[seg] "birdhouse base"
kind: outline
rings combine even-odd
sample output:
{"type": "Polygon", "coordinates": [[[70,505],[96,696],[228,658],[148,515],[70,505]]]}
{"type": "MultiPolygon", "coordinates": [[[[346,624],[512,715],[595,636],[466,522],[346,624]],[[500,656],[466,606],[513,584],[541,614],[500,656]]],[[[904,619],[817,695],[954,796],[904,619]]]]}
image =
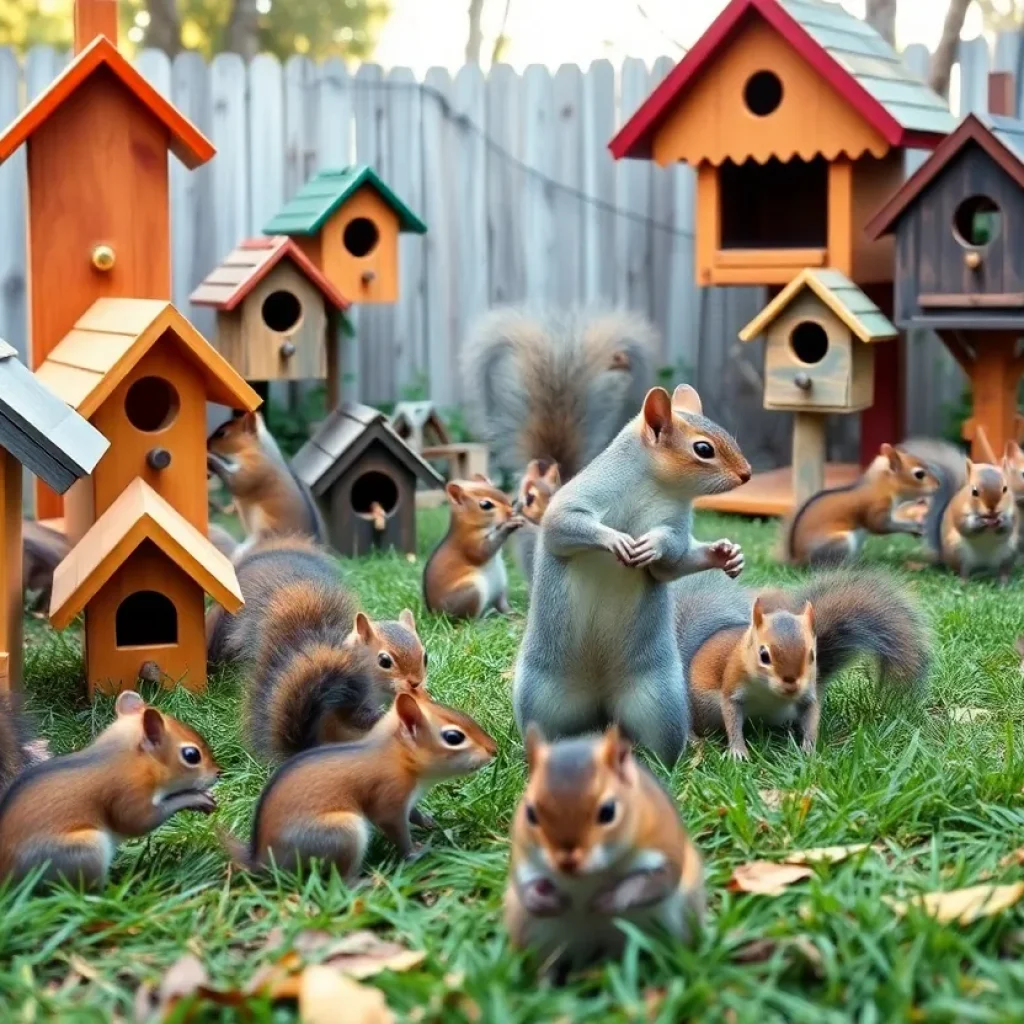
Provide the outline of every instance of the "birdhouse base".
{"type": "MultiPolygon", "coordinates": [[[[755,474],[748,483],[727,493],[698,498],[695,502],[695,507],[702,510],[758,517],[772,517],[789,515],[794,509],[793,473],[791,466],[755,474]]],[[[854,483],[861,474],[861,467],[852,463],[829,463],[825,465],[824,484],[826,488],[836,488],[854,483]]]]}

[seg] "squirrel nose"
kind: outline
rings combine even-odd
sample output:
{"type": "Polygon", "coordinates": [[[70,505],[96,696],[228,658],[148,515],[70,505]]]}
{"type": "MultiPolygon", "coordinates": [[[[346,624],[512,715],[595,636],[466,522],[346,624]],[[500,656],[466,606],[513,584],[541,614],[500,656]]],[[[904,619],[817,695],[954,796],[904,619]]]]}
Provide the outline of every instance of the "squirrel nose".
{"type": "Polygon", "coordinates": [[[751,478],[751,471],[749,467],[748,467],[738,473],[739,478],[742,484],[748,482],[751,478]]]}
{"type": "Polygon", "coordinates": [[[579,868],[582,858],[581,850],[574,848],[573,849],[563,850],[556,855],[557,868],[570,874],[575,873],[579,868]]]}

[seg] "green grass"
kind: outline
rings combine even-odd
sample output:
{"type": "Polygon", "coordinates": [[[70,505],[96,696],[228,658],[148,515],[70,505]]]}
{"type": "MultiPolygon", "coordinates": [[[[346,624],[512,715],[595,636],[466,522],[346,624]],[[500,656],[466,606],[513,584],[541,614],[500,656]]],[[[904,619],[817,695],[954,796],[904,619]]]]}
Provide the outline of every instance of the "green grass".
{"type": "MultiPolygon", "coordinates": [[[[430,652],[430,689],[441,699],[470,711],[499,741],[497,763],[474,778],[435,789],[427,802],[441,825],[428,856],[411,866],[399,865],[382,842],[370,852],[370,885],[350,894],[334,876],[253,878],[230,871],[216,839],[214,824],[247,834],[253,805],[268,772],[249,755],[240,727],[238,677],[217,677],[204,697],[158,693],[157,703],[203,731],[225,771],[215,819],[181,815],[147,840],[124,845],[105,891],[86,895],[64,886],[44,895],[0,888],[0,1020],[102,1020],[130,1016],[135,988],[160,974],[187,949],[200,955],[216,985],[242,984],[267,957],[261,950],[269,928],[377,929],[429,953],[421,970],[375,978],[401,1019],[428,1021],[724,1020],[731,1021],[1004,1021],[1024,1018],[1024,905],[967,927],[941,926],[917,913],[898,919],[882,898],[1020,877],[1020,868],[999,869],[1000,858],[1024,843],[1024,685],[1012,642],[1024,629],[1024,588],[1019,580],[1005,591],[983,581],[967,584],[933,571],[904,572],[905,583],[927,607],[935,632],[935,664],[924,706],[886,710],[875,694],[868,665],[852,668],[827,693],[818,752],[807,758],[785,736],[753,735],[750,763],[733,764],[715,739],[688,751],[669,779],[689,829],[706,857],[710,895],[709,922],[696,949],[654,943],[557,991],[537,982],[528,962],[508,949],[499,923],[510,816],[524,783],[520,741],[512,722],[508,677],[524,622],[525,593],[516,582],[513,617],[456,625],[424,614],[420,597],[421,563],[392,555],[344,565],[345,575],[371,613],[383,617],[411,605],[430,652]],[[736,864],[793,849],[855,842],[879,843],[881,852],[820,870],[776,899],[730,893],[725,885],[736,864]],[[758,937],[781,940],[777,952],[762,962],[744,962],[736,953],[758,937]],[[963,707],[986,709],[984,719],[962,724],[949,711],[963,707]],[[759,794],[767,789],[794,794],[773,811],[759,794]],[[90,965],[96,980],[76,980],[71,962],[90,965]]],[[[33,715],[57,752],[79,748],[110,720],[110,701],[84,702],[77,635],[56,635],[33,621],[27,673],[33,715]]],[[[775,526],[703,517],[697,531],[706,538],[729,535],[746,546],[751,584],[797,578],[771,563],[775,526]]],[[[899,572],[914,544],[904,540],[869,544],[867,558],[899,572]]],[[[426,552],[444,529],[444,513],[421,515],[421,551],[426,552]]],[[[289,1020],[295,1007],[252,1002],[250,1020],[289,1020]]],[[[204,1007],[196,1019],[225,1021],[238,1012],[204,1007]]]]}

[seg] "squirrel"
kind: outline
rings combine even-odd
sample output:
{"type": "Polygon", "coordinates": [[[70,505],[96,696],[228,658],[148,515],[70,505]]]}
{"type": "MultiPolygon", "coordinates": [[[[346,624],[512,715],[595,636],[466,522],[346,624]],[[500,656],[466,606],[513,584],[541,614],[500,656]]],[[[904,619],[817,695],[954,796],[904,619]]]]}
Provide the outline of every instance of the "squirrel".
{"type": "Polygon", "coordinates": [[[623,919],[639,929],[661,928],[678,941],[689,941],[703,916],[705,901],[701,858],[682,825],[674,801],[633,755],[631,747],[613,724],[603,735],[545,743],[535,725],[528,728],[525,742],[529,773],[527,788],[513,818],[509,875],[504,901],[505,921],[514,947],[532,949],[553,964],[557,976],[585,966],[602,957],[618,956],[626,939],[615,919],[623,919]]]}
{"type": "Polygon", "coordinates": [[[653,379],[658,342],[657,330],[645,318],[626,311],[583,310],[534,314],[518,308],[499,308],[486,313],[475,324],[463,346],[462,369],[466,394],[472,397],[468,413],[476,433],[490,446],[494,465],[505,474],[518,474],[530,460],[540,458],[558,462],[563,481],[569,480],[602,451],[634,415],[653,379]]]}
{"type": "Polygon", "coordinates": [[[919,611],[890,578],[880,573],[837,570],[817,576],[794,590],[770,589],[752,593],[721,574],[707,574],[673,584],[677,641],[691,700],[694,730],[699,735],[723,728],[727,732],[730,754],[741,760],[748,755],[743,733],[744,721],[762,721],[778,726],[800,723],[804,751],[813,751],[817,737],[821,702],[826,685],[858,653],[878,657],[884,679],[914,689],[925,678],[929,663],[929,634],[919,611]]]}
{"type": "Polygon", "coordinates": [[[30,762],[27,753],[30,737],[27,721],[14,705],[11,696],[0,693],[0,795],[30,762]]]}
{"type": "MultiPolygon", "coordinates": [[[[1024,450],[1017,441],[1011,440],[1006,443],[1004,455],[1004,469],[1007,474],[1011,492],[1017,506],[1019,517],[1024,517],[1024,450]]],[[[1024,540],[1024,531],[1021,531],[1018,541],[1019,546],[1024,540]]]]}
{"type": "Polygon", "coordinates": [[[402,693],[366,738],[358,742],[326,745],[294,756],[279,768],[262,792],[255,811],[249,848],[229,837],[224,838],[235,861],[251,870],[273,863],[289,871],[312,857],[335,865],[349,883],[358,878],[373,824],[396,846],[401,857],[410,859],[420,852],[410,835],[410,824],[433,826],[432,820],[416,813],[416,802],[427,788],[443,780],[471,774],[494,759],[497,744],[470,716],[430,700],[426,694],[402,693]]]}
{"type": "Polygon", "coordinates": [[[308,536],[319,543],[326,543],[327,535],[325,524],[310,491],[298,479],[290,468],[259,413],[248,412],[235,415],[217,428],[207,440],[207,470],[218,477],[230,493],[246,534],[246,539],[234,553],[235,560],[260,539],[271,536],[294,535],[308,536]]]}
{"type": "Polygon", "coordinates": [[[501,554],[501,548],[512,533],[524,525],[522,517],[514,513],[511,501],[482,474],[476,474],[472,480],[451,481],[446,486],[450,515],[448,532],[430,556],[424,568],[423,581],[424,602],[430,611],[458,618],[479,618],[493,609],[502,614],[509,613],[507,572],[501,554]]]}
{"type": "Polygon", "coordinates": [[[23,520],[22,525],[23,559],[22,572],[23,590],[25,594],[34,593],[35,597],[29,603],[30,610],[45,611],[49,608],[54,572],[70,551],[70,545],[66,536],[33,520],[23,520]]]}
{"type": "Polygon", "coordinates": [[[43,879],[63,877],[89,885],[100,885],[106,878],[116,847],[124,838],[142,837],[182,810],[210,813],[217,806],[209,791],[221,773],[204,739],[188,726],[150,706],[134,691],[123,691],[116,700],[116,720],[85,749],[29,767],[19,775],[0,799],[0,878],[20,879],[44,864],[43,879]]]}
{"type": "Polygon", "coordinates": [[[933,494],[939,487],[939,478],[929,462],[891,444],[882,444],[878,457],[856,483],[843,487],[823,490],[807,499],[783,526],[783,560],[798,565],[832,565],[856,557],[865,532],[876,534],[908,533],[920,536],[922,528],[919,520],[894,514],[897,507],[906,502],[933,494]]]}
{"type": "Polygon", "coordinates": [[[209,522],[207,532],[208,538],[215,547],[230,560],[234,560],[240,544],[227,530],[216,523],[209,522]]]}
{"type": "Polygon", "coordinates": [[[512,510],[523,518],[525,524],[513,535],[510,543],[515,561],[528,586],[532,583],[532,573],[535,549],[543,516],[552,498],[562,484],[558,464],[541,459],[534,459],[528,464],[521,480],[516,500],[512,510]]]}
{"type": "Polygon", "coordinates": [[[651,750],[667,765],[675,762],[685,746],[689,731],[688,703],[673,635],[671,598],[667,583],[680,576],[717,567],[737,576],[744,566],[741,548],[727,540],[701,544],[691,537],[693,498],[728,491],[748,481],[752,470],[731,435],[703,416],[700,398],[693,388],[680,384],[671,397],[662,387],[649,391],[640,413],[593,462],[560,489],[545,513],[535,563],[531,602],[513,679],[514,711],[521,732],[534,721],[549,738],[581,735],[616,721],[633,740],[651,750]]]}
{"type": "Polygon", "coordinates": [[[336,565],[328,554],[305,538],[280,538],[261,541],[237,562],[236,571],[245,604],[234,616],[214,605],[207,619],[208,654],[212,662],[237,661],[248,665],[248,728],[254,750],[266,760],[279,761],[316,745],[361,738],[380,719],[381,707],[400,691],[425,689],[428,657],[419,638],[411,610],[403,610],[397,621],[371,621],[359,608],[355,597],[341,585],[336,565]]]}

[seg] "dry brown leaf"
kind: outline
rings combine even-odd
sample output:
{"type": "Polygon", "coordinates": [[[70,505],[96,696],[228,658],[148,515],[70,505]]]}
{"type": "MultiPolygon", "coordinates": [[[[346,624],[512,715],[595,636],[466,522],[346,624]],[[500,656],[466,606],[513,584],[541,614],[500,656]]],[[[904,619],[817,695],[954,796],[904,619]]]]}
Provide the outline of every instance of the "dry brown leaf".
{"type": "Polygon", "coordinates": [[[823,975],[823,958],[817,947],[807,938],[800,936],[772,938],[765,937],[752,940],[735,950],[732,955],[733,960],[740,963],[762,963],[771,960],[777,952],[782,954],[787,962],[799,967],[816,976],[823,975]]]}
{"type": "Polygon", "coordinates": [[[791,852],[782,858],[782,863],[796,865],[810,865],[822,863],[838,863],[857,853],[861,852],[870,848],[870,844],[865,843],[815,848],[791,852]]]}
{"type": "Polygon", "coordinates": [[[332,967],[324,965],[311,965],[303,971],[299,996],[299,1014],[303,1024],[336,1024],[343,1019],[346,1024],[394,1024],[396,1018],[387,1005],[384,995],[377,989],[361,984],[332,967]]]}
{"type": "Polygon", "coordinates": [[[981,918],[995,915],[1015,905],[1024,895],[1024,882],[1006,885],[979,885],[961,889],[928,893],[907,902],[882,897],[898,915],[904,916],[912,905],[918,907],[941,923],[955,923],[967,925],[981,918]]]}
{"type": "Polygon", "coordinates": [[[969,724],[986,720],[991,718],[991,711],[986,709],[966,707],[953,707],[948,709],[948,714],[951,721],[957,724],[969,724]]]}
{"type": "Polygon", "coordinates": [[[204,966],[196,956],[190,953],[182,957],[171,966],[163,977],[158,990],[154,991],[151,985],[144,983],[136,993],[135,1013],[137,1021],[164,1020],[181,1000],[192,997],[208,986],[209,979],[204,966]]]}
{"type": "Polygon", "coordinates": [[[789,795],[786,791],[775,789],[765,789],[757,791],[762,802],[767,809],[775,811],[780,810],[785,798],[789,795]]]}
{"type": "Polygon", "coordinates": [[[732,891],[774,896],[781,895],[789,886],[812,876],[814,871],[808,866],[784,864],[767,861],[753,861],[736,867],[728,883],[728,888],[732,891]]]}
{"type": "Polygon", "coordinates": [[[329,947],[325,962],[340,969],[353,978],[364,979],[386,970],[397,972],[408,971],[422,963],[426,956],[426,952],[410,950],[395,942],[379,938],[375,933],[363,930],[350,933],[342,937],[329,947]]]}

